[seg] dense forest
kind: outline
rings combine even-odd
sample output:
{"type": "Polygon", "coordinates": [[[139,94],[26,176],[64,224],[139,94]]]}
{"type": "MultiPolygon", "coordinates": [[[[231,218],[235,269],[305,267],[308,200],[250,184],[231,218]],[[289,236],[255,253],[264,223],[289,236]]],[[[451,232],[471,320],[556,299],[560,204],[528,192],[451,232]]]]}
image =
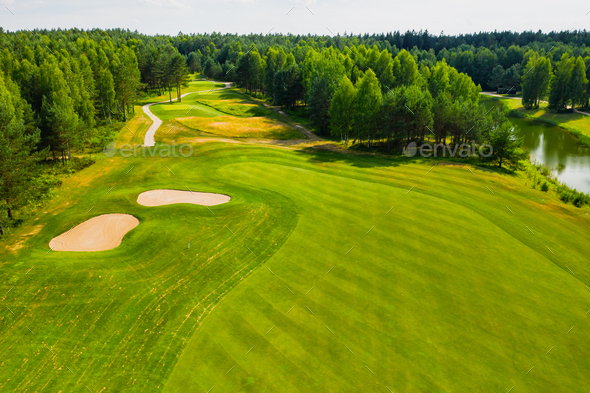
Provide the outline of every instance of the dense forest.
{"type": "Polygon", "coordinates": [[[189,73],[202,72],[209,78],[235,82],[248,93],[260,96],[288,109],[302,108],[321,134],[337,136],[347,143],[361,141],[369,148],[378,146],[391,151],[410,141],[432,140],[437,143],[456,145],[472,141],[491,144],[495,148],[492,160],[501,166],[514,164],[521,156],[515,134],[506,118],[499,112],[485,112],[478,103],[481,89],[513,93],[522,90],[524,106],[535,107],[546,98],[555,111],[587,107],[589,100],[590,33],[575,31],[555,33],[509,32],[482,33],[456,36],[434,36],[426,32],[393,33],[381,35],[303,36],[286,35],[182,34],[175,36],[148,36],[126,30],[43,30],[7,32],[0,28],[0,234],[4,232],[3,219],[12,223],[14,210],[40,202],[54,183],[55,169],[47,170],[48,163],[65,166],[77,161],[72,152],[105,147],[134,109],[134,104],[142,97],[167,94],[169,99],[180,99],[180,90],[189,82],[189,73]]]}

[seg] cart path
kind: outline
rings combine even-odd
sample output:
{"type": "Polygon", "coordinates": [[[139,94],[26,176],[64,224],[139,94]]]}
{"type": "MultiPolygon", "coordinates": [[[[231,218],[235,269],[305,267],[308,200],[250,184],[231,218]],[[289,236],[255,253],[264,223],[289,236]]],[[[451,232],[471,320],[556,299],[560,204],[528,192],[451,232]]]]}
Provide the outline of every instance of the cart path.
{"type": "MultiPolygon", "coordinates": [[[[170,100],[164,100],[164,101],[153,103],[147,104],[143,106],[143,110],[153,122],[152,124],[146,133],[144,139],[144,146],[149,147],[155,146],[155,134],[156,132],[162,124],[162,120],[156,116],[152,113],[149,107],[153,105],[162,104],[160,103],[170,102],[170,100]]],[[[209,82],[224,84],[226,87],[216,89],[212,89],[206,92],[223,90],[227,89],[231,87],[231,82],[225,82],[211,81],[209,82]]],[[[202,93],[204,91],[195,91],[187,93],[181,95],[181,99],[182,98],[190,94],[198,93],[202,93]]]]}

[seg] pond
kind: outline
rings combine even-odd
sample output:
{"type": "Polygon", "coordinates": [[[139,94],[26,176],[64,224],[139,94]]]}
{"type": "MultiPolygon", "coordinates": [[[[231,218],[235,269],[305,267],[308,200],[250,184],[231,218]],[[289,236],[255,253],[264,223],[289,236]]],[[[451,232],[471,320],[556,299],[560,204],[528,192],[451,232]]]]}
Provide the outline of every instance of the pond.
{"type": "Polygon", "coordinates": [[[579,191],[590,193],[590,148],[581,146],[576,138],[562,128],[535,120],[511,117],[510,121],[517,127],[521,136],[524,137],[523,148],[530,152],[531,161],[540,163],[550,168],[558,180],[579,191]]]}
{"type": "MultiPolygon", "coordinates": [[[[533,163],[537,162],[548,167],[559,181],[579,191],[590,193],[590,148],[581,146],[577,139],[565,130],[559,127],[531,119],[510,117],[511,123],[515,125],[523,139],[523,148],[529,152],[533,163]]],[[[497,101],[488,101],[484,103],[488,108],[492,105],[500,108],[501,103],[497,101]]]]}

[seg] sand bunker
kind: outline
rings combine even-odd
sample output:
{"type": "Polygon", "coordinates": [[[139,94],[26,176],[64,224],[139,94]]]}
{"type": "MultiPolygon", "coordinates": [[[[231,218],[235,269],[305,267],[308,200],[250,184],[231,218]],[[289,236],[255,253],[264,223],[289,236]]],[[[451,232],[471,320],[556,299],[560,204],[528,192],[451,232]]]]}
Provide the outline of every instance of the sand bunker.
{"type": "Polygon", "coordinates": [[[152,190],[141,193],[138,197],[137,202],[142,205],[151,207],[156,206],[185,203],[207,206],[213,206],[229,202],[231,199],[229,196],[220,194],[196,192],[177,190],[152,190]]]}
{"type": "Polygon", "coordinates": [[[139,224],[139,220],[132,215],[122,214],[108,214],[95,217],[78,225],[67,232],[51,240],[50,247],[53,251],[100,251],[113,249],[121,244],[124,235],[139,224]]]}

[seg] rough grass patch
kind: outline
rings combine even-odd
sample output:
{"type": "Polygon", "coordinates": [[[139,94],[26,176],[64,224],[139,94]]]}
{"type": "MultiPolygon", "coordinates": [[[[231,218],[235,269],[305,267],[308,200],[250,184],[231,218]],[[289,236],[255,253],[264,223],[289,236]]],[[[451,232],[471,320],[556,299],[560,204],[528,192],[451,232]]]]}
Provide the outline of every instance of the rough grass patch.
{"type": "Polygon", "coordinates": [[[294,139],[301,138],[301,134],[294,128],[284,123],[262,117],[240,118],[233,116],[220,116],[213,118],[202,118],[198,117],[176,118],[178,122],[188,127],[212,134],[228,137],[239,138],[287,139],[294,139]]]}

